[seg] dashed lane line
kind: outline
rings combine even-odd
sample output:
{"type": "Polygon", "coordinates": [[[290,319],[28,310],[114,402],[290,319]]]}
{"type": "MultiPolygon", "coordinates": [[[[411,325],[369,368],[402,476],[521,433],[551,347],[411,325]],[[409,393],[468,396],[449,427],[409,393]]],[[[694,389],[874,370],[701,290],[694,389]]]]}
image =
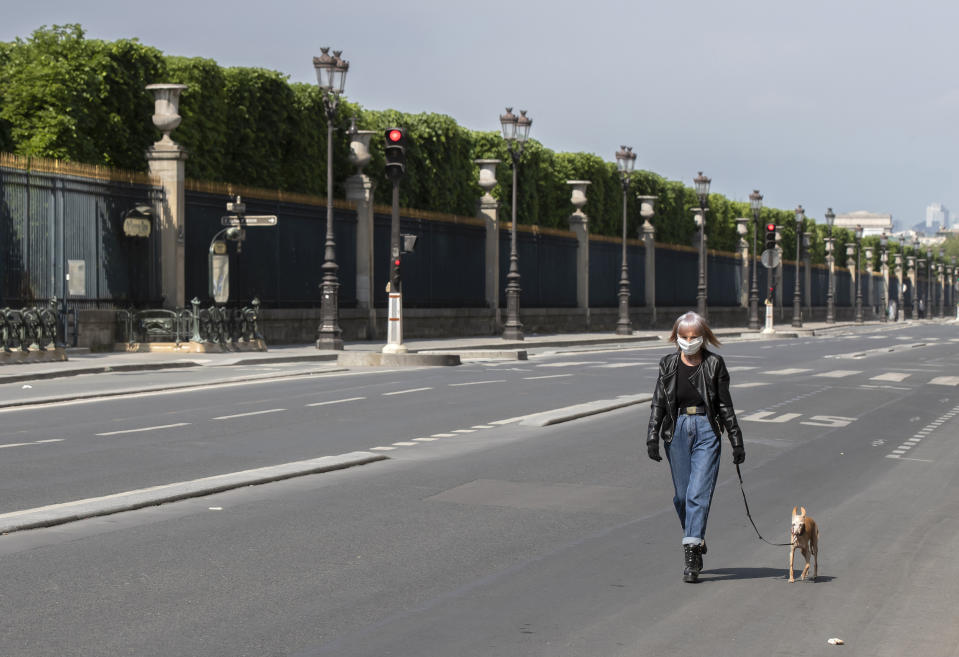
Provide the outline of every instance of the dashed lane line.
{"type": "Polygon", "coordinates": [[[238,414],[214,417],[213,420],[225,420],[260,415],[286,411],[288,409],[282,408],[277,408],[273,409],[269,409],[238,414]]]}
{"type": "Polygon", "coordinates": [[[26,446],[46,444],[54,443],[59,442],[63,442],[65,439],[46,439],[37,441],[20,443],[0,444],[0,449],[5,448],[26,446]]]}
{"type": "Polygon", "coordinates": [[[100,436],[109,436],[122,434],[143,432],[185,426],[187,426],[191,423],[182,422],[172,424],[147,427],[98,433],[95,435],[100,436]]]}
{"type": "Polygon", "coordinates": [[[313,407],[336,404],[357,401],[361,400],[365,400],[367,397],[354,397],[342,399],[326,401],[322,402],[311,403],[306,405],[308,407],[313,407]]]}
{"type": "Polygon", "coordinates": [[[432,390],[432,387],[423,387],[421,388],[417,388],[383,393],[383,396],[388,396],[405,394],[424,391],[432,390]]]}
{"type": "Polygon", "coordinates": [[[478,385],[496,383],[503,383],[507,380],[486,380],[484,381],[480,381],[457,383],[452,383],[448,385],[451,387],[456,387],[478,385]]]}
{"type": "Polygon", "coordinates": [[[813,376],[832,378],[842,378],[844,377],[862,373],[862,370],[831,370],[833,371],[818,373],[813,376]]]}
{"type": "Polygon", "coordinates": [[[568,377],[574,376],[571,372],[566,374],[561,374],[540,376],[528,377],[524,377],[524,380],[535,380],[548,379],[568,377]]]}

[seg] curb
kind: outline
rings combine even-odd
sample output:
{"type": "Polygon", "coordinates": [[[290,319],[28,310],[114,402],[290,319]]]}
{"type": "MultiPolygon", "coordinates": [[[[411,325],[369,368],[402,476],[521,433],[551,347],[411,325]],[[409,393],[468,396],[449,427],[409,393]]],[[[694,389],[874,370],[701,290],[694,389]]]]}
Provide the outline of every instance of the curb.
{"type": "Polygon", "coordinates": [[[461,364],[460,357],[457,353],[431,354],[412,353],[397,353],[393,354],[376,352],[343,351],[337,358],[337,364],[346,367],[373,367],[377,366],[400,367],[456,366],[461,364]]]}
{"type": "Polygon", "coordinates": [[[603,413],[614,410],[651,401],[653,396],[649,394],[639,394],[641,395],[623,396],[609,400],[599,400],[552,411],[542,412],[524,417],[519,423],[519,425],[541,427],[548,426],[603,413]]]}
{"type": "MultiPolygon", "coordinates": [[[[216,379],[200,383],[174,384],[165,384],[161,386],[131,389],[99,391],[85,394],[81,393],[58,396],[9,401],[0,400],[0,409],[5,409],[42,404],[77,401],[81,400],[170,391],[198,389],[214,385],[226,385],[318,375],[350,371],[346,368],[334,367],[329,369],[317,370],[309,370],[301,372],[269,374],[267,375],[216,379]]],[[[0,379],[0,383],[8,382],[0,379]]]]}
{"type": "Polygon", "coordinates": [[[173,483],[104,496],[0,514],[0,533],[8,533],[22,530],[53,526],[78,520],[118,513],[185,499],[204,496],[242,487],[274,482],[295,477],[344,469],[387,459],[387,456],[368,452],[353,452],[340,455],[329,456],[202,478],[190,481],[173,483]]]}

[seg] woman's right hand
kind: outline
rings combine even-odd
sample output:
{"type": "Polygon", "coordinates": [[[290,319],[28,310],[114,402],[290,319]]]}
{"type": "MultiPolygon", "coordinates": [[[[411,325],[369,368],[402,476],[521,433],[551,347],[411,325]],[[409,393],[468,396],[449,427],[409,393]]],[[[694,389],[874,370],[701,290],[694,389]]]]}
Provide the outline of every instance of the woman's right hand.
{"type": "Polygon", "coordinates": [[[647,442],[648,454],[649,458],[655,461],[660,462],[662,459],[660,452],[658,441],[654,442],[647,442]]]}

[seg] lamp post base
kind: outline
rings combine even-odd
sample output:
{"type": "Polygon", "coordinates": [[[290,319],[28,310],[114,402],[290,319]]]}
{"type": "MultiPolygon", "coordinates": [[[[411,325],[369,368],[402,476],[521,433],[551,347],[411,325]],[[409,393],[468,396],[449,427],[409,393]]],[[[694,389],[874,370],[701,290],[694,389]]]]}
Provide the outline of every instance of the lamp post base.
{"type": "Polygon", "coordinates": [[[316,341],[316,348],[323,350],[344,350],[344,344],[342,338],[335,336],[327,336],[321,335],[316,341]]]}
{"type": "Polygon", "coordinates": [[[522,325],[515,325],[506,324],[501,337],[505,340],[513,340],[520,341],[524,340],[524,335],[522,329],[522,325]]]}

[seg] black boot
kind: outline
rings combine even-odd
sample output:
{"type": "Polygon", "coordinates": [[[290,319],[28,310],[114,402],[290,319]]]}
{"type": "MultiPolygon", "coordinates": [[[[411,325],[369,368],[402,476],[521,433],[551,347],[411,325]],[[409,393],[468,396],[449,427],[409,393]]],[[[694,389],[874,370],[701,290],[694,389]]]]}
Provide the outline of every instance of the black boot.
{"type": "Polygon", "coordinates": [[[696,545],[684,544],[684,559],[685,565],[683,581],[689,583],[697,583],[700,570],[702,569],[702,545],[696,545]]]}

